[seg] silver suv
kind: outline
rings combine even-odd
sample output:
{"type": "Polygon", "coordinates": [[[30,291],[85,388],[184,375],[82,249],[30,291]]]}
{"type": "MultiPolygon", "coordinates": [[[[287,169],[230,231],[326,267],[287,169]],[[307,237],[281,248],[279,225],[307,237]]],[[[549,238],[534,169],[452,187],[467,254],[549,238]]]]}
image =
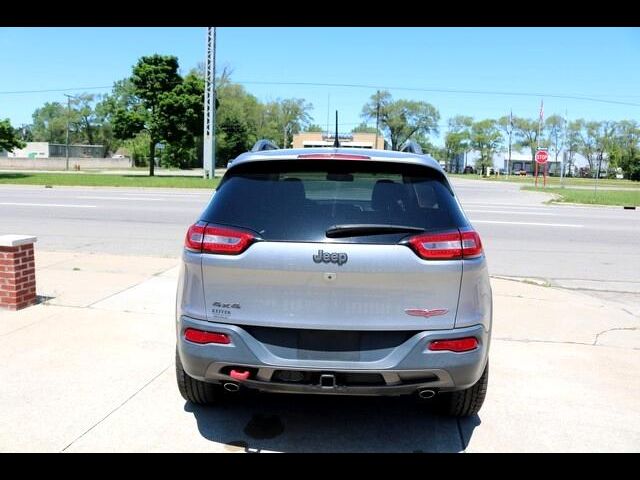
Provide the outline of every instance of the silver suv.
{"type": "Polygon", "coordinates": [[[199,404],[215,403],[223,392],[248,388],[271,392],[358,395],[393,395],[414,394],[424,399],[434,397],[432,402],[449,415],[466,416],[477,413],[485,399],[488,377],[488,355],[492,314],[492,295],[481,240],[468,221],[439,163],[427,155],[391,151],[338,148],[253,150],[234,159],[200,218],[186,233],[177,294],[176,328],[177,338],[176,368],[179,391],[186,400],[199,404]]]}

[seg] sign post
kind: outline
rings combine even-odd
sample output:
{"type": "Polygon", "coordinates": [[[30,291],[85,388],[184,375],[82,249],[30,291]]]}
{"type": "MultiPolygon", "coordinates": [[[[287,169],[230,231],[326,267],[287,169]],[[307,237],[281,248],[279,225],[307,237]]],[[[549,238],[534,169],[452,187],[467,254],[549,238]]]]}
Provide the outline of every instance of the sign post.
{"type": "Polygon", "coordinates": [[[547,164],[549,155],[547,151],[543,149],[538,149],[535,155],[535,185],[537,188],[538,182],[538,165],[542,165],[541,166],[543,170],[543,175],[544,187],[546,187],[546,182],[547,164]]]}

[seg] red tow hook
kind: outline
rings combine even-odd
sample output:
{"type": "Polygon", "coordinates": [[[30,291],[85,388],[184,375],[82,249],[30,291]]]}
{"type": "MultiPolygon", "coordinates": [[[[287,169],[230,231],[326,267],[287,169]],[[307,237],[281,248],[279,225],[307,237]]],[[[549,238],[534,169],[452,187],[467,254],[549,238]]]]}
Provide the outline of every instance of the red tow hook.
{"type": "Polygon", "coordinates": [[[240,371],[234,369],[230,371],[230,377],[234,379],[239,381],[243,381],[248,379],[250,375],[250,371],[246,370],[244,371],[240,371]]]}

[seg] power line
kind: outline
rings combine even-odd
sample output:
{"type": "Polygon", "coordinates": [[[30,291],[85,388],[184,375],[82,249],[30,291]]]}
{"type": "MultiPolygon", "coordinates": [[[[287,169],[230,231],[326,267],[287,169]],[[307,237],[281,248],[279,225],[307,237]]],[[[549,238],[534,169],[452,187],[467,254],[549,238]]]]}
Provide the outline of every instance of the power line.
{"type": "Polygon", "coordinates": [[[0,95],[17,94],[41,93],[60,92],[72,91],[85,90],[93,90],[102,89],[113,88],[113,84],[108,86],[81,87],[73,88],[51,89],[33,90],[11,91],[0,91],[0,95]]]}
{"type": "MultiPolygon", "coordinates": [[[[480,90],[447,89],[435,88],[426,88],[354,84],[299,82],[252,81],[234,81],[233,83],[241,84],[301,86],[324,87],[329,87],[395,90],[438,93],[448,93],[480,95],[522,96],[529,97],[544,97],[585,101],[640,107],[639,103],[624,102],[615,100],[608,100],[593,97],[607,95],[591,95],[593,96],[579,95],[555,94],[539,92],[484,91],[480,90]]],[[[41,93],[103,89],[112,88],[113,84],[108,86],[100,86],[52,89],[32,90],[0,91],[0,95],[41,93]]],[[[612,97],[623,98],[638,98],[638,95],[621,96],[623,95],[608,95],[612,97]]]]}
{"type": "Polygon", "coordinates": [[[319,83],[307,82],[281,82],[259,81],[235,81],[235,83],[244,84],[283,85],[308,86],[329,87],[336,87],[378,89],[443,93],[473,94],[484,95],[522,96],[533,97],[544,97],[576,100],[615,104],[640,107],[640,104],[634,103],[611,100],[606,100],[585,96],[557,94],[498,91],[463,90],[455,89],[421,88],[356,84],[319,83]]]}

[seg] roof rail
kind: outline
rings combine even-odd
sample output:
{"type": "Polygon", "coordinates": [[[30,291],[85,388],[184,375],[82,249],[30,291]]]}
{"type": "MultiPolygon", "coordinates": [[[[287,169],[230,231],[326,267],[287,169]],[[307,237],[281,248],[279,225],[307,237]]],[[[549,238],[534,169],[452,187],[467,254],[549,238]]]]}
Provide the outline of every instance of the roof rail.
{"type": "Polygon", "coordinates": [[[269,150],[274,150],[279,149],[279,148],[275,143],[270,140],[266,139],[262,139],[257,141],[254,145],[251,150],[253,152],[269,150]]]}
{"type": "Polygon", "coordinates": [[[407,140],[403,145],[401,149],[401,152],[405,152],[417,154],[423,155],[423,151],[421,147],[417,142],[409,140],[407,140]]]}

